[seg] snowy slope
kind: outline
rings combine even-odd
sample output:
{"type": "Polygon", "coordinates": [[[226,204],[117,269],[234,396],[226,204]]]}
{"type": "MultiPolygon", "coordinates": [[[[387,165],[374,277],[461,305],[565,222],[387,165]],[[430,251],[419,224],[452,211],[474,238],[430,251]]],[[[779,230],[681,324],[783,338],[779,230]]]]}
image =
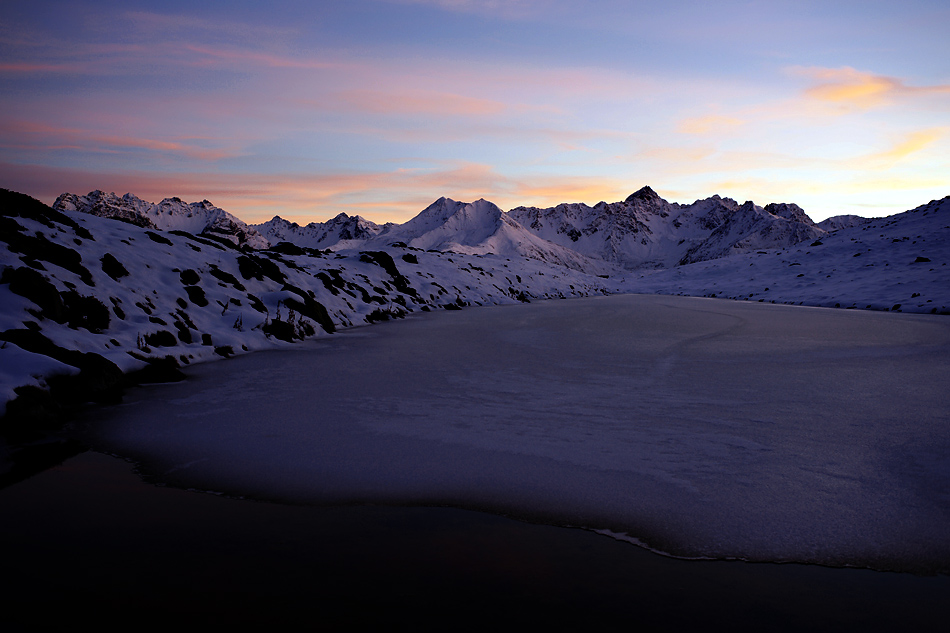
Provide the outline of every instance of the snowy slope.
{"type": "Polygon", "coordinates": [[[776,204],[760,207],[750,202],[740,205],[733,200],[716,196],[685,205],[670,203],[662,199],[649,187],[643,187],[622,202],[610,203],[601,202],[592,207],[582,203],[562,204],[552,208],[518,207],[508,212],[513,218],[540,237],[573,249],[590,257],[616,263],[626,269],[667,268],[680,264],[717,258],[758,248],[783,247],[824,234],[796,204],[776,204]]]}
{"type": "Polygon", "coordinates": [[[60,195],[54,203],[53,208],[60,211],[74,211],[121,220],[138,226],[163,230],[181,230],[196,234],[205,234],[221,237],[239,245],[246,245],[252,248],[266,248],[270,246],[269,241],[244,222],[208,201],[185,203],[178,197],[167,198],[156,204],[147,202],[129,193],[120,197],[115,194],[96,190],[85,196],[67,193],[60,195]]]}
{"type": "Polygon", "coordinates": [[[0,197],[0,330],[1,402],[7,402],[22,385],[50,386],[49,376],[81,369],[84,398],[108,392],[122,382],[122,373],[151,368],[158,362],[171,367],[258,349],[279,346],[342,328],[401,316],[414,311],[604,293],[603,279],[533,260],[423,251],[398,247],[332,253],[283,247],[276,250],[246,251],[229,243],[178,230],[162,232],[75,211],[58,212],[24,195],[2,191],[0,197]]]}
{"type": "Polygon", "coordinates": [[[950,196],[900,214],[872,220],[827,234],[819,239],[782,249],[771,249],[649,273],[630,273],[615,287],[615,291],[710,296],[744,300],[834,307],[950,314],[950,196]]]}
{"type": "Polygon", "coordinates": [[[428,250],[447,251],[470,254],[491,254],[508,258],[530,258],[596,274],[612,268],[592,261],[570,249],[559,246],[532,234],[494,204],[481,198],[469,204],[442,197],[404,224],[390,226],[373,240],[378,244],[400,242],[412,247],[428,250]]]}

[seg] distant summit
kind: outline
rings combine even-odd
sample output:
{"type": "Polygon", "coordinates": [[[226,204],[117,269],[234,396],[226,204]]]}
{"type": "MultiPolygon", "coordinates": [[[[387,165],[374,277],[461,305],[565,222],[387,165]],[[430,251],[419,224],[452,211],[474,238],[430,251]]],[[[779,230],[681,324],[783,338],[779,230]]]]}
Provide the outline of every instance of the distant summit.
{"type": "Polygon", "coordinates": [[[625,202],[629,203],[639,199],[650,202],[660,200],[660,196],[649,186],[645,186],[643,187],[626,198],[625,202]]]}

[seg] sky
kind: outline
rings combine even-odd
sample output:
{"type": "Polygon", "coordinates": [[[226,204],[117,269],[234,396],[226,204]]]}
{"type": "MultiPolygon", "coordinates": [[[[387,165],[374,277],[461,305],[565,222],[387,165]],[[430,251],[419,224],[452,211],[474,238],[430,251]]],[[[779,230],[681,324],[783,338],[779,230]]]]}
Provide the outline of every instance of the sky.
{"type": "Polygon", "coordinates": [[[302,224],[355,213],[377,222],[405,222],[441,195],[466,202],[484,197],[503,208],[620,200],[647,184],[670,202],[687,203],[716,194],[743,201],[797,203],[816,220],[839,214],[886,216],[950,194],[950,3],[939,1],[650,2],[611,0],[369,0],[285,2],[54,2],[6,0],[0,6],[0,185],[51,203],[61,192],[126,191],[153,202],[173,196],[192,201],[207,199],[252,224],[279,215],[302,224]]]}

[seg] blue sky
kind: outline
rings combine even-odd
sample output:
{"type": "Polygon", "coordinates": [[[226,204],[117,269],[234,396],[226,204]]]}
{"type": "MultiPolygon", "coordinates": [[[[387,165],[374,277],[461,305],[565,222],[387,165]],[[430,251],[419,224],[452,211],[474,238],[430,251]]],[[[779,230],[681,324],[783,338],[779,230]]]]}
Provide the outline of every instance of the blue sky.
{"type": "Polygon", "coordinates": [[[689,202],[718,193],[741,201],[798,203],[817,220],[837,214],[886,215],[950,194],[950,6],[943,2],[602,2],[434,0],[252,3],[102,2],[7,2],[0,7],[0,184],[50,202],[60,193],[104,189],[156,201],[167,196],[209,200],[251,222],[277,215],[300,222],[324,220],[342,211],[380,221],[405,221],[442,194],[462,201],[484,197],[503,207],[618,200],[647,183],[670,201],[689,202]]]}

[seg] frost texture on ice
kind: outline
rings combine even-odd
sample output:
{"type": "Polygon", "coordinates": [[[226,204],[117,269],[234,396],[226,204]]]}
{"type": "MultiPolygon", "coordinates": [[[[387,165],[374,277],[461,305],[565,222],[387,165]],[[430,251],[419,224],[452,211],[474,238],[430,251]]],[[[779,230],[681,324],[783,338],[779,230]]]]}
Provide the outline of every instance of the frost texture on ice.
{"type": "Polygon", "coordinates": [[[262,353],[192,369],[190,382],[137,391],[128,404],[90,425],[94,445],[142,460],[152,475],[177,484],[247,496],[304,502],[448,504],[620,534],[677,556],[813,562],[915,570],[950,570],[950,459],[946,385],[950,383],[950,322],[938,316],[831,310],[676,297],[616,296],[432,314],[324,339],[307,350],[262,353]]]}

